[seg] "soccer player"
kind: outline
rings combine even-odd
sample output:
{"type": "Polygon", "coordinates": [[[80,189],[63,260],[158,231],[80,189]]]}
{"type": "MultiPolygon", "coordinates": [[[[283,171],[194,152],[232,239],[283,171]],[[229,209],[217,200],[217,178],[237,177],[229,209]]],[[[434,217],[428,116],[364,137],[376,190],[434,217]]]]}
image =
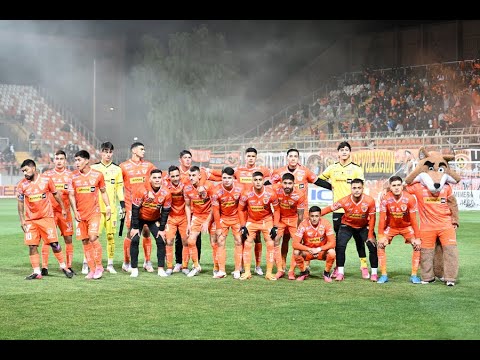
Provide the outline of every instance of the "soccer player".
{"type": "MultiPolygon", "coordinates": [[[[365,180],[362,167],[354,163],[351,159],[351,147],[349,143],[343,140],[337,147],[339,161],[330,165],[319,175],[319,179],[329,180],[331,184],[331,189],[333,193],[333,204],[351,193],[351,181],[356,178],[365,180]]],[[[360,260],[360,267],[363,277],[368,279],[369,277],[367,261],[365,255],[365,250],[363,242],[357,242],[357,238],[355,238],[357,250],[360,260]]],[[[339,208],[333,212],[332,216],[333,226],[338,242],[338,234],[341,224],[342,217],[344,213],[344,208],[339,208]]],[[[337,274],[337,268],[331,276],[335,278],[337,274]]]]}
{"type": "Polygon", "coordinates": [[[385,249],[387,245],[391,244],[392,239],[397,235],[401,235],[405,238],[405,243],[412,245],[413,249],[410,281],[415,284],[420,284],[421,280],[417,275],[419,265],[421,242],[419,234],[419,229],[416,216],[417,210],[416,200],[414,196],[403,190],[402,178],[398,176],[392,176],[389,180],[389,191],[381,198],[378,231],[378,240],[377,244],[378,250],[377,254],[381,271],[381,276],[376,283],[384,283],[389,281],[387,273],[387,262],[385,249]]]}
{"type": "MultiPolygon", "coordinates": [[[[114,145],[110,142],[101,143],[101,161],[92,165],[92,169],[100,171],[104,176],[106,186],[106,190],[112,207],[111,212],[111,216],[109,220],[106,219],[106,211],[104,201],[99,201],[101,216],[99,235],[105,229],[107,240],[107,265],[106,270],[113,275],[117,273],[113,265],[115,250],[115,236],[118,218],[122,219],[125,215],[125,206],[122,170],[118,165],[112,162],[114,151],[114,145]],[[117,214],[117,202],[120,203],[121,211],[117,214]]],[[[83,273],[88,273],[88,266],[84,258],[84,267],[86,272],[82,268],[83,273]]]]}
{"type": "Polygon", "coordinates": [[[213,189],[212,196],[212,203],[213,215],[216,226],[216,242],[218,247],[217,254],[219,270],[212,276],[215,278],[223,278],[227,275],[225,270],[226,260],[226,250],[225,241],[230,228],[234,238],[234,259],[235,269],[233,273],[234,279],[239,279],[242,260],[242,256],[243,248],[240,233],[240,227],[238,213],[238,204],[243,190],[243,186],[234,182],[234,169],[230,167],[225,167],[222,171],[222,183],[213,189]]]}
{"type": "Polygon", "coordinates": [[[157,247],[158,276],[165,277],[169,275],[165,271],[165,242],[166,236],[165,229],[172,202],[172,198],[170,192],[166,188],[162,186],[162,171],[159,169],[154,169],[150,171],[149,181],[134,192],[132,200],[132,215],[131,228],[129,232],[131,237],[131,246],[130,250],[131,258],[131,273],[130,277],[138,278],[138,267],[139,229],[143,229],[145,225],[149,228],[155,239],[157,247]],[[153,193],[153,199],[150,197],[153,193]]]}
{"type": "MultiPolygon", "coordinates": [[[[197,247],[196,244],[199,233],[201,232],[210,234],[210,242],[212,246],[212,252],[214,263],[214,267],[217,266],[216,261],[216,250],[214,238],[216,235],[211,206],[211,192],[214,185],[210,182],[205,182],[204,186],[200,185],[201,171],[198,166],[192,166],[190,170],[190,184],[185,185],[184,190],[185,208],[187,219],[187,231],[189,256],[193,263],[193,267],[187,275],[189,277],[195,276],[202,270],[199,264],[197,247]]],[[[182,264],[183,271],[188,268],[188,262],[182,264]]]]}
{"type": "MultiPolygon", "coordinates": [[[[187,219],[185,209],[185,199],[183,194],[185,183],[181,181],[180,172],[179,168],[173,165],[168,168],[168,177],[165,181],[166,188],[170,191],[172,199],[172,204],[170,213],[168,217],[166,228],[166,254],[167,268],[166,272],[169,276],[173,272],[180,272],[182,269],[182,263],[188,263],[189,257],[187,231],[187,219]],[[180,249],[176,244],[176,250],[180,250],[181,254],[174,268],[173,267],[173,246],[177,233],[180,235],[181,243],[180,249]]],[[[188,269],[184,270],[188,273],[188,269]]]]}
{"type": "Polygon", "coordinates": [[[63,200],[58,193],[52,180],[48,177],[39,174],[36,170],[36,165],[34,161],[30,159],[25,159],[21,165],[21,170],[25,178],[18,183],[16,188],[18,203],[18,211],[21,227],[24,233],[24,242],[29,248],[30,261],[33,269],[33,273],[25,278],[26,280],[41,279],[42,277],[40,266],[40,256],[38,252],[38,247],[41,239],[52,247],[54,253],[64,274],[69,278],[73,277],[73,272],[68,269],[64,261],[64,257],[58,239],[53,209],[48,194],[51,193],[60,207],[64,218],[66,219],[67,215],[63,200]]]}
{"type": "MultiPolygon", "coordinates": [[[[120,166],[122,172],[124,187],[125,211],[125,225],[128,230],[131,226],[131,206],[133,193],[143,185],[147,180],[148,175],[155,167],[151,162],[144,160],[145,152],[145,147],[143,143],[139,142],[136,142],[131,145],[131,158],[128,160],[121,163],[120,166]]],[[[144,253],[145,259],[143,267],[147,272],[154,272],[154,270],[150,260],[151,254],[151,241],[149,228],[142,229],[144,253]]],[[[122,265],[122,270],[129,272],[131,268],[130,261],[130,248],[131,240],[127,231],[127,234],[124,240],[124,261],[122,265]]]]}
{"type": "MultiPolygon", "coordinates": [[[[51,193],[48,194],[53,208],[55,222],[60,231],[65,243],[65,255],[67,267],[72,273],[73,253],[73,243],[72,239],[73,231],[73,221],[70,208],[70,203],[68,195],[68,180],[72,172],[66,168],[66,153],[62,150],[57,150],[54,156],[54,169],[48,170],[42,175],[51,178],[55,186],[63,201],[67,216],[65,218],[62,213],[62,209],[58,204],[51,193]]],[[[48,266],[49,246],[44,242],[42,246],[42,275],[44,276],[48,275],[48,266]]]]}
{"type": "MultiPolygon", "coordinates": [[[[246,162],[244,166],[240,166],[235,169],[234,175],[237,180],[242,184],[245,190],[249,190],[253,189],[252,173],[256,172],[261,172],[264,177],[264,181],[269,181],[270,177],[272,173],[271,170],[264,166],[259,166],[256,164],[257,158],[257,151],[254,147],[250,147],[245,150],[245,154],[246,162]]],[[[261,266],[262,248],[261,235],[258,231],[257,236],[254,240],[255,243],[254,248],[255,260],[256,266],[254,270],[257,275],[264,276],[261,266]]]]}
{"type": "Polygon", "coordinates": [[[101,216],[100,212],[98,191],[101,191],[102,199],[106,206],[106,218],[109,219],[111,214],[111,208],[105,185],[104,177],[102,173],[91,168],[89,164],[90,154],[85,150],[81,150],[75,153],[75,165],[77,169],[72,174],[69,180],[69,199],[77,221],[76,232],[76,237],[82,241],[85,257],[90,270],[85,279],[98,279],[102,277],[104,269],[102,263],[102,246],[98,240],[98,236],[101,216]]]}
{"type": "Polygon", "coordinates": [[[262,172],[255,172],[252,174],[253,186],[253,190],[244,190],[240,199],[238,208],[242,239],[244,243],[243,259],[245,272],[241,275],[240,280],[246,280],[251,278],[251,251],[253,240],[256,236],[258,232],[262,232],[267,248],[267,257],[266,261],[267,265],[265,279],[273,281],[278,279],[273,275],[274,251],[274,243],[273,239],[276,238],[280,216],[278,201],[276,194],[272,187],[264,185],[264,176],[262,172]]]}
{"type": "Polygon", "coordinates": [[[325,261],[325,266],[323,275],[324,281],[328,283],[332,282],[330,272],[336,257],[335,246],[336,245],[334,231],[331,224],[325,219],[321,218],[321,209],[317,206],[312,206],[309,210],[309,219],[302,221],[293,237],[294,258],[301,271],[300,276],[296,279],[301,282],[308,277],[310,273],[306,268],[305,261],[315,260],[321,260],[325,261]]]}
{"type": "MultiPolygon", "coordinates": [[[[278,252],[282,253],[280,256],[281,262],[276,264],[278,271],[275,277],[280,278],[284,276],[286,267],[286,259],[288,252],[288,246],[290,238],[297,232],[297,227],[303,220],[305,204],[305,194],[294,188],[294,175],[290,173],[285,173],[282,177],[282,183],[273,186],[279,201],[280,219],[277,235],[274,240],[275,251],[276,253],[275,258],[278,259],[278,252]],[[280,240],[282,240],[281,249],[280,248],[280,240]]],[[[290,268],[288,272],[288,276],[290,280],[295,280],[294,270],[296,265],[295,256],[291,256],[290,268]]]]}
{"type": "MultiPolygon", "coordinates": [[[[182,150],[179,154],[179,164],[180,180],[185,184],[190,184],[190,170],[192,166],[192,153],[188,150],[182,150]]],[[[175,267],[173,271],[178,273],[182,268],[182,259],[183,247],[181,234],[178,231],[176,235],[175,246],[175,251],[176,263],[175,267]]],[[[202,192],[205,190],[204,185],[207,180],[217,181],[221,181],[221,176],[219,177],[210,173],[210,171],[207,172],[208,169],[203,168],[199,168],[200,170],[199,191],[202,192]]],[[[201,232],[200,232],[196,241],[197,252],[198,254],[198,261],[200,261],[201,249],[201,232]]]]}
{"type": "Polygon", "coordinates": [[[336,241],[336,258],[338,274],[334,280],[340,281],[344,281],[344,267],[346,256],[346,247],[352,236],[354,237],[360,257],[366,257],[365,250],[363,243],[366,242],[369,250],[369,258],[372,272],[371,276],[366,277],[362,274],[363,278],[376,282],[378,279],[377,271],[378,261],[374,229],[376,218],[376,213],[375,200],[371,197],[363,193],[364,183],[362,179],[356,178],[351,181],[351,194],[340,199],[332,205],[322,209],[321,214],[322,216],[342,208],[345,212],[341,220],[341,224],[336,241]]]}

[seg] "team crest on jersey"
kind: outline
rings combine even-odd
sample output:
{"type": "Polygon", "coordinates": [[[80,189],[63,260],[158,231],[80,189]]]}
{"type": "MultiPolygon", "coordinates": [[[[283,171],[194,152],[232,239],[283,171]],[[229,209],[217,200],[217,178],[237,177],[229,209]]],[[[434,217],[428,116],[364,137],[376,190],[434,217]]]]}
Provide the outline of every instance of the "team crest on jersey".
{"type": "Polygon", "coordinates": [[[368,210],[368,206],[367,204],[363,204],[362,202],[361,208],[362,212],[366,212],[368,210]]]}
{"type": "Polygon", "coordinates": [[[96,179],[90,179],[89,181],[90,185],[95,185],[96,181],[96,179]]]}
{"type": "Polygon", "coordinates": [[[265,205],[269,203],[269,198],[268,197],[264,197],[263,200],[263,202],[265,205]]]}
{"type": "Polygon", "coordinates": [[[405,204],[401,204],[401,206],[400,206],[402,211],[405,212],[407,209],[407,205],[405,204]]]}
{"type": "Polygon", "coordinates": [[[297,179],[298,181],[302,181],[303,179],[303,174],[297,174],[297,179]]]}

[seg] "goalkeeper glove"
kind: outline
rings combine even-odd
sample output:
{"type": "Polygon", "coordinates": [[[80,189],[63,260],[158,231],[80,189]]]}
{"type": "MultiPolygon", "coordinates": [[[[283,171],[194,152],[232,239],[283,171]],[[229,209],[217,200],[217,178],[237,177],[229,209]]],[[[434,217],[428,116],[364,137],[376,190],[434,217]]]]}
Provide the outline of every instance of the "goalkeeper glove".
{"type": "Polygon", "coordinates": [[[242,226],[240,229],[241,234],[241,238],[244,242],[246,240],[249,234],[248,230],[246,226],[242,226]]]}
{"type": "Polygon", "coordinates": [[[270,234],[271,238],[273,241],[276,237],[277,235],[277,231],[279,229],[275,226],[271,229],[270,234]]]}

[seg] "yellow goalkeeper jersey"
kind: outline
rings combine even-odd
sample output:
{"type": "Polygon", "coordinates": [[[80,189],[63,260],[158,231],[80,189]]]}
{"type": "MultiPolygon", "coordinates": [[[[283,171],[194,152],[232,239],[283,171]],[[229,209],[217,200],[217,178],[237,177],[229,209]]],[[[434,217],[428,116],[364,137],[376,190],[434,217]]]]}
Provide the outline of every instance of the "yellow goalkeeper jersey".
{"type": "MultiPolygon", "coordinates": [[[[333,201],[334,203],[346,196],[351,194],[351,181],[356,178],[364,180],[364,175],[363,168],[357,164],[350,162],[346,165],[342,165],[338,162],[335,162],[327,167],[318,177],[324,180],[329,180],[332,186],[333,196],[333,201]]],[[[343,208],[337,210],[334,212],[344,212],[343,208]]]]}
{"type": "MultiPolygon", "coordinates": [[[[117,212],[117,205],[119,201],[124,201],[123,178],[121,168],[113,162],[107,165],[106,165],[101,162],[92,165],[91,167],[96,170],[100,171],[104,176],[106,186],[106,190],[109,200],[111,207],[112,214],[117,212]]],[[[99,203],[101,212],[105,213],[106,209],[100,192],[99,193],[99,203]]]]}

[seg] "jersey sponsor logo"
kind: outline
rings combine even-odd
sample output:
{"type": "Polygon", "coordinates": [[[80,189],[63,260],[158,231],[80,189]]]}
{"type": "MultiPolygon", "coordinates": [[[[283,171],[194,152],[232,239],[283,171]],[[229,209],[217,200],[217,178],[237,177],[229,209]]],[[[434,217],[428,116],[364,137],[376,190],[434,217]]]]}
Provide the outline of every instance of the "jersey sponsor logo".
{"type": "Polygon", "coordinates": [[[361,219],[365,218],[365,214],[349,214],[349,217],[353,219],[361,219]]]}
{"type": "Polygon", "coordinates": [[[152,209],[156,209],[160,208],[160,205],[154,203],[150,203],[146,202],[148,203],[143,203],[142,205],[143,207],[152,209]]]}
{"type": "Polygon", "coordinates": [[[59,183],[55,184],[55,188],[58,190],[66,190],[68,189],[68,185],[66,184],[57,184],[59,183]]]}
{"type": "Polygon", "coordinates": [[[424,199],[424,203],[438,204],[442,204],[446,203],[446,199],[445,198],[435,197],[425,197],[424,199]]]}
{"type": "Polygon", "coordinates": [[[29,202],[36,202],[40,201],[44,199],[46,199],[46,194],[44,193],[40,194],[32,195],[29,195],[28,200],[29,198],[29,202]]]}
{"type": "Polygon", "coordinates": [[[291,209],[291,208],[290,204],[286,203],[280,203],[280,207],[284,209],[291,209]]]}
{"type": "Polygon", "coordinates": [[[81,187],[77,187],[76,189],[76,192],[81,194],[82,193],[91,193],[95,192],[95,187],[93,186],[85,186],[81,187]]]}
{"type": "Polygon", "coordinates": [[[130,184],[134,184],[143,183],[145,182],[145,177],[133,177],[131,178],[130,179],[130,184]]]}
{"type": "Polygon", "coordinates": [[[314,237],[316,238],[312,238],[308,239],[308,242],[311,244],[317,244],[321,243],[321,239],[318,237],[314,237]]]}
{"type": "Polygon", "coordinates": [[[240,182],[243,183],[252,183],[252,177],[240,177],[240,182]]]}
{"type": "Polygon", "coordinates": [[[199,199],[201,200],[192,200],[193,204],[197,205],[201,205],[205,204],[205,200],[203,199],[199,199]]]}
{"type": "Polygon", "coordinates": [[[250,209],[254,212],[260,212],[264,210],[264,206],[253,205],[253,207],[251,204],[250,209]]]}
{"type": "Polygon", "coordinates": [[[222,203],[222,206],[225,207],[229,207],[234,206],[236,205],[236,201],[229,201],[222,203]]]}

